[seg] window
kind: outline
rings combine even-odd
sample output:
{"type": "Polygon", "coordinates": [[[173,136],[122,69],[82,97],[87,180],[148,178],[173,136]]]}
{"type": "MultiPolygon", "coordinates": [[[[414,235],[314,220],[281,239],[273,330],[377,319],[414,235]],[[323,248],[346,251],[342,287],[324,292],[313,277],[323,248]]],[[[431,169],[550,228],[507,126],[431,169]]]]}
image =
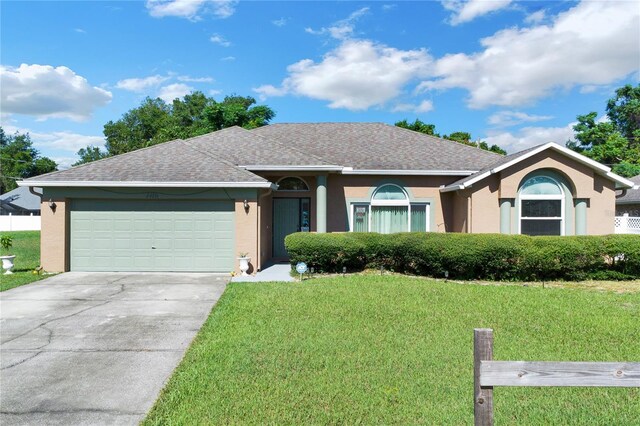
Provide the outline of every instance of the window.
{"type": "Polygon", "coordinates": [[[519,191],[520,205],[520,233],[528,235],[564,235],[564,193],[561,187],[557,181],[547,176],[537,176],[526,180],[519,191]]]}
{"type": "Polygon", "coordinates": [[[297,177],[286,177],[279,180],[277,184],[278,184],[278,191],[309,191],[308,185],[301,179],[297,177]]]}
{"type": "Polygon", "coordinates": [[[351,231],[356,232],[366,232],[391,233],[412,231],[413,232],[428,232],[429,210],[429,204],[421,204],[411,203],[406,193],[401,187],[391,184],[386,184],[377,189],[374,193],[370,203],[352,203],[352,222],[351,231]]]}

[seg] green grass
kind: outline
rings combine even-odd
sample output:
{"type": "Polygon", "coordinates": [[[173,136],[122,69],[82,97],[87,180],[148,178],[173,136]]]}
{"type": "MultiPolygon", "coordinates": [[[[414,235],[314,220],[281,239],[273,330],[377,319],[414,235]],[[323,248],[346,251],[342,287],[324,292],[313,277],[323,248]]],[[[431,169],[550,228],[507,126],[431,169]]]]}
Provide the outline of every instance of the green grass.
{"type": "MultiPolygon", "coordinates": [[[[496,360],[639,361],[640,293],[593,292],[577,289],[459,284],[396,276],[349,276],[316,279],[298,283],[233,283],[229,285],[143,424],[473,424],[473,391],[472,336],[474,327],[494,328],[496,360]]],[[[497,388],[494,393],[496,424],[640,424],[640,388],[497,388]]]]}
{"type": "MultiPolygon", "coordinates": [[[[40,265],[40,231],[15,231],[13,232],[1,232],[0,235],[10,235],[13,239],[13,247],[9,250],[10,254],[16,255],[14,262],[13,275],[0,275],[0,292],[7,290],[42,279],[47,277],[47,275],[41,275],[33,274],[34,269],[40,265]]],[[[1,252],[3,255],[8,253],[1,252]]]]}

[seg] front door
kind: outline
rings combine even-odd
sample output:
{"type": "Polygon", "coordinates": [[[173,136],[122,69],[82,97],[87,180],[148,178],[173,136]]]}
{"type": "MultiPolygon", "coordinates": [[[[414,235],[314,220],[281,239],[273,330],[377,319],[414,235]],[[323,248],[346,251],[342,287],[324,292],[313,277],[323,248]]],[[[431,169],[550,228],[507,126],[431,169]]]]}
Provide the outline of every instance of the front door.
{"type": "Polygon", "coordinates": [[[287,235],[297,232],[310,232],[310,198],[273,198],[273,258],[289,258],[285,248],[284,239],[287,235]]]}

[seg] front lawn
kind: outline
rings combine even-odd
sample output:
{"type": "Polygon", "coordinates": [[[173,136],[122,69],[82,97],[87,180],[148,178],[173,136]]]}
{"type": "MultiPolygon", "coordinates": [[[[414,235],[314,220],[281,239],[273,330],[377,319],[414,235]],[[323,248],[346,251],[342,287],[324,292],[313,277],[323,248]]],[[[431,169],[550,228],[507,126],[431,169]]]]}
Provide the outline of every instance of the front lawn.
{"type": "Polygon", "coordinates": [[[39,280],[48,277],[42,274],[38,275],[32,273],[40,264],[40,231],[15,231],[11,232],[0,232],[2,236],[7,235],[13,238],[13,246],[10,250],[10,254],[16,255],[14,262],[13,275],[4,275],[4,271],[0,271],[3,275],[0,275],[0,292],[39,280]]]}
{"type": "MultiPolygon", "coordinates": [[[[458,284],[398,276],[351,276],[315,279],[299,283],[233,283],[229,285],[143,424],[473,424],[473,327],[494,328],[496,359],[511,360],[639,361],[638,324],[640,320],[640,293],[595,292],[576,289],[458,284]]],[[[640,424],[640,388],[497,388],[494,393],[496,424],[640,424]]]]}

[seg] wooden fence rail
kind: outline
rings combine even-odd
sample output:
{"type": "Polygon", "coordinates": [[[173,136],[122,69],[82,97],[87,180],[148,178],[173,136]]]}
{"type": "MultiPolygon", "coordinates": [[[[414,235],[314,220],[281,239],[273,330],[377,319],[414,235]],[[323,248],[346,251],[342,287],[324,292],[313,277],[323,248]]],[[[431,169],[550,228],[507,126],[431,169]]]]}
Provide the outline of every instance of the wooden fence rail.
{"type": "Polygon", "coordinates": [[[520,361],[493,361],[493,329],[474,329],[474,409],[475,425],[493,425],[493,386],[559,386],[566,387],[570,386],[611,387],[640,387],[640,363],[632,362],[552,362],[520,361]]]}

